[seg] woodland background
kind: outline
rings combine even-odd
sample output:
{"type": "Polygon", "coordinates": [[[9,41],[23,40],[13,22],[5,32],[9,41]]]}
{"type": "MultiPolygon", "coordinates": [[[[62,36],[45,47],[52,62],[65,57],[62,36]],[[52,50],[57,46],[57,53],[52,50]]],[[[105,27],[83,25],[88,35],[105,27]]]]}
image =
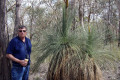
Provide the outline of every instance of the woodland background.
{"type": "MultiPolygon", "coordinates": [[[[36,72],[32,72],[32,68],[33,69],[35,65],[34,64],[38,62],[38,58],[43,54],[40,50],[42,45],[41,45],[44,41],[46,36],[44,35],[47,34],[55,34],[53,33],[52,33],[54,29],[60,25],[61,24],[57,24],[61,21],[62,18],[63,10],[62,11],[64,1],[68,1],[66,0],[0,0],[0,80],[10,80],[10,76],[11,62],[5,56],[6,52],[6,48],[10,40],[17,35],[17,28],[19,24],[27,26],[28,30],[27,33],[27,37],[29,37],[32,42],[32,51],[31,58],[32,62],[31,63],[30,80],[46,80],[46,75],[48,70],[47,70],[52,56],[51,55],[44,59],[43,58],[42,64],[40,64],[39,70],[36,72]]],[[[73,31],[81,28],[84,32],[88,31],[89,28],[95,28],[96,32],[93,33],[98,37],[96,44],[98,44],[98,45],[92,47],[94,48],[95,47],[95,51],[97,54],[94,58],[97,63],[102,71],[104,79],[105,80],[119,80],[120,75],[119,71],[120,67],[120,62],[119,64],[120,58],[120,0],[68,0],[69,2],[68,8],[70,5],[71,7],[70,9],[75,11],[74,17],[70,30],[73,31]]]]}

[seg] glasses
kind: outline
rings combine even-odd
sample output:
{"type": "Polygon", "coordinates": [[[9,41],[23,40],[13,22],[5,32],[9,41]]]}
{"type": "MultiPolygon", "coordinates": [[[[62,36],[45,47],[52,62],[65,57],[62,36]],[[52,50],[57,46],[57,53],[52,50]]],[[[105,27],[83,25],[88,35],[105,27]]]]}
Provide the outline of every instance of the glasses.
{"type": "Polygon", "coordinates": [[[26,32],[26,30],[19,30],[19,32],[26,32]]]}

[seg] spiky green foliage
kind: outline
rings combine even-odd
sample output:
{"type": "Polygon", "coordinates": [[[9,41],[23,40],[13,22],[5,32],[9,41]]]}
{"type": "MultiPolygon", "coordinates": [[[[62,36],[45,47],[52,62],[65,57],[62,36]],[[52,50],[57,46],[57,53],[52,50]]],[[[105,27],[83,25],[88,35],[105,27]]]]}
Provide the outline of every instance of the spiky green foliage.
{"type": "Polygon", "coordinates": [[[41,46],[42,46],[41,48],[41,52],[44,54],[38,58],[36,63],[33,69],[34,71],[39,66],[41,62],[43,62],[45,58],[46,58],[50,55],[57,55],[58,52],[59,54],[59,52],[64,50],[65,48],[66,50],[66,46],[68,46],[72,48],[76,53],[75,55],[79,56],[80,60],[84,60],[83,59],[85,60],[86,57],[87,59],[86,55],[89,55],[87,56],[92,57],[92,49],[94,42],[96,36],[94,36],[94,30],[91,30],[91,32],[88,32],[88,29],[87,32],[86,32],[81,29],[79,29],[79,28],[74,31],[71,30],[72,21],[74,17],[74,11],[70,11],[70,10],[63,7],[63,15],[62,26],[59,21],[59,24],[58,22],[57,28],[53,29],[52,34],[46,34],[48,35],[44,37],[46,37],[44,41],[41,46]],[[68,11],[69,13],[66,12],[68,11]]]}
{"type": "Polygon", "coordinates": [[[52,34],[47,34],[46,38],[43,44],[42,45],[41,50],[40,51],[44,54],[38,58],[36,63],[33,69],[32,68],[33,72],[35,69],[38,70],[35,68],[39,68],[37,67],[39,66],[41,62],[43,62],[45,58],[46,58],[50,55],[55,55],[55,53],[57,53],[66,47],[64,46],[67,45],[72,42],[71,40],[73,39],[69,36],[68,35],[68,31],[70,26],[72,22],[72,20],[74,17],[74,15],[72,11],[71,12],[70,14],[69,12],[69,16],[66,11],[67,11],[66,8],[63,7],[63,16],[62,25],[60,24],[61,22],[58,23],[57,28],[54,29],[52,34]]]}
{"type": "Polygon", "coordinates": [[[93,60],[91,60],[93,53],[93,46],[96,39],[96,36],[94,36],[94,30],[92,30],[85,32],[81,29],[75,29],[77,30],[73,31],[71,30],[71,26],[74,15],[70,12],[68,13],[67,11],[70,9],[66,9],[64,6],[63,11],[63,16],[62,25],[57,27],[52,34],[48,34],[42,45],[41,51],[43,54],[43,55],[39,57],[35,65],[34,64],[33,72],[35,69],[36,71],[38,67],[43,60],[50,55],[54,55],[53,56],[51,60],[48,72],[48,80],[71,80],[69,79],[75,80],[73,79],[80,80],[87,80],[85,79],[94,80],[100,80],[100,75],[101,73],[98,66],[95,64],[93,60]],[[70,72],[73,72],[73,78],[71,78],[72,73],[70,72]],[[74,68],[75,66],[77,69],[76,71],[74,68]],[[80,30],[82,31],[80,32],[79,30],[80,30]],[[87,73],[89,74],[86,74],[87,73]],[[79,76],[80,75],[82,76],[79,76]]]}

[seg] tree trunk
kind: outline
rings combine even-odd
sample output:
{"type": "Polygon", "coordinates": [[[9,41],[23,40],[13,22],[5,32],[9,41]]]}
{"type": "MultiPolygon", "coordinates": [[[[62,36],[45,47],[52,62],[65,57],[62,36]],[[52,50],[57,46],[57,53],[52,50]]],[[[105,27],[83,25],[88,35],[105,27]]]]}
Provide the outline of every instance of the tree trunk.
{"type": "Polygon", "coordinates": [[[118,47],[120,47],[120,9],[119,11],[119,26],[118,35],[119,33],[118,42],[118,47]]]}
{"type": "Polygon", "coordinates": [[[109,6],[108,10],[110,10],[106,13],[108,13],[107,16],[107,20],[105,32],[105,45],[109,45],[107,44],[112,42],[112,37],[110,31],[110,22],[111,10],[111,1],[109,0],[108,4],[109,2],[109,6]]]}
{"type": "Polygon", "coordinates": [[[79,8],[78,12],[79,16],[79,22],[85,32],[84,23],[84,0],[78,0],[79,2],[79,8]]]}
{"type": "Polygon", "coordinates": [[[6,16],[6,3],[5,5],[6,1],[7,0],[0,0],[0,80],[10,80],[11,79],[10,76],[10,72],[11,68],[10,61],[6,58],[5,54],[6,56],[6,54],[7,41],[8,43],[7,39],[8,41],[7,36],[5,29],[5,25],[6,19],[5,20],[6,16]]]}
{"type": "MultiPolygon", "coordinates": [[[[75,4],[76,0],[71,0],[70,5],[71,3],[71,11],[74,12],[75,6],[75,4]]],[[[75,30],[76,26],[76,21],[74,16],[73,23],[72,30],[75,30]]],[[[74,13],[70,13],[73,15],[74,15],[74,13]]]]}
{"type": "Polygon", "coordinates": [[[21,0],[16,0],[16,5],[15,16],[16,16],[15,20],[15,24],[13,37],[17,36],[17,31],[18,27],[20,24],[20,12],[21,0]]]}
{"type": "Polygon", "coordinates": [[[79,16],[80,26],[82,23],[83,14],[82,9],[82,0],[79,0],[79,16]]]}
{"type": "Polygon", "coordinates": [[[32,18],[30,21],[31,22],[30,25],[30,39],[32,42],[33,34],[33,15],[32,18]]]}
{"type": "Polygon", "coordinates": [[[117,0],[117,3],[116,1],[119,13],[119,24],[118,37],[118,47],[120,47],[120,4],[119,6],[120,2],[119,0],[117,0]]]}
{"type": "MultiPolygon", "coordinates": [[[[32,10],[32,12],[30,19],[30,39],[32,42],[33,34],[33,21],[34,15],[34,11],[32,10]]],[[[32,8],[33,10],[34,9],[33,6],[34,3],[32,1],[32,8]]]]}

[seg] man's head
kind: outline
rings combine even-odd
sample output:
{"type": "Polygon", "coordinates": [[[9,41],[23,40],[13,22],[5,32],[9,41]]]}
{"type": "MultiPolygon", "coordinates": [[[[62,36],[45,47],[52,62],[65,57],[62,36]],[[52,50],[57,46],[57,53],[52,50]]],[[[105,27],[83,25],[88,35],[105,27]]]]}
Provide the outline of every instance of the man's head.
{"type": "Polygon", "coordinates": [[[24,38],[26,36],[27,32],[26,33],[27,29],[26,26],[20,25],[18,28],[18,35],[20,38],[24,38]]]}

